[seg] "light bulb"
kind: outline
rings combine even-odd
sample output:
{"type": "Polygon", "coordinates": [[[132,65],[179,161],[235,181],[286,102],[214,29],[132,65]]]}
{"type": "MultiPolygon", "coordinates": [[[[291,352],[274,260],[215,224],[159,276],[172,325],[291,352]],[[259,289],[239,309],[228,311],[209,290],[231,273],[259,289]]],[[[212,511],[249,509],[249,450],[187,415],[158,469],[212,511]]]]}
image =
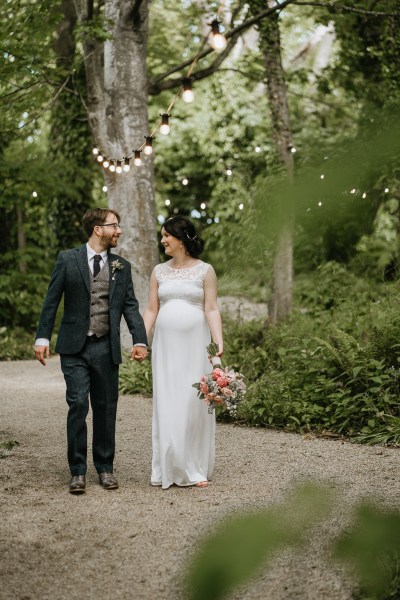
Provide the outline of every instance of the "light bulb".
{"type": "Polygon", "coordinates": [[[107,192],[108,190],[107,186],[105,184],[102,188],[103,193],[104,192],[107,192]]]}
{"type": "Polygon", "coordinates": [[[212,36],[211,45],[216,52],[222,52],[226,48],[227,42],[226,37],[221,34],[219,21],[216,19],[211,22],[212,36]]]}
{"type": "Polygon", "coordinates": [[[134,153],[134,162],[135,166],[139,166],[142,164],[141,155],[140,157],[141,151],[139,150],[135,150],[134,153]]]}
{"type": "Polygon", "coordinates": [[[221,34],[219,33],[214,35],[213,35],[211,44],[213,48],[216,52],[221,52],[226,48],[227,42],[226,38],[221,34]]]}
{"type": "Polygon", "coordinates": [[[103,162],[104,158],[100,153],[97,157],[97,161],[100,163],[103,162]]]}
{"type": "Polygon", "coordinates": [[[125,157],[124,162],[123,171],[125,172],[129,172],[130,170],[130,162],[129,158],[125,157]]]}
{"type": "Polygon", "coordinates": [[[99,149],[96,147],[94,147],[92,151],[93,155],[98,155],[99,153],[99,149]]]}
{"type": "Polygon", "coordinates": [[[170,131],[169,120],[169,116],[171,116],[167,113],[164,113],[160,115],[162,118],[162,120],[160,128],[160,133],[164,135],[168,135],[170,131]]]}
{"type": "Polygon", "coordinates": [[[121,174],[122,172],[122,164],[121,160],[117,160],[116,171],[116,173],[121,174]]]}
{"type": "Polygon", "coordinates": [[[116,170],[115,164],[114,160],[110,160],[110,164],[109,168],[110,172],[115,172],[116,170]]]}
{"type": "Polygon", "coordinates": [[[194,98],[194,94],[192,89],[192,85],[191,78],[184,78],[182,84],[183,87],[182,98],[184,102],[189,103],[193,102],[194,98]]]}
{"type": "Polygon", "coordinates": [[[105,159],[102,164],[104,165],[102,166],[106,169],[108,168],[110,164],[108,160],[106,159],[105,159]]]}
{"type": "Polygon", "coordinates": [[[32,194],[32,196],[36,198],[37,196],[38,198],[38,195],[36,191],[33,191],[32,194]]]}
{"type": "Polygon", "coordinates": [[[186,89],[188,90],[184,90],[182,94],[182,98],[184,102],[189,103],[193,102],[194,98],[194,93],[192,89],[186,89]]]}
{"type": "Polygon", "coordinates": [[[144,154],[148,156],[152,154],[153,150],[152,143],[153,145],[153,139],[155,139],[151,136],[145,136],[146,141],[144,149],[144,154]]]}

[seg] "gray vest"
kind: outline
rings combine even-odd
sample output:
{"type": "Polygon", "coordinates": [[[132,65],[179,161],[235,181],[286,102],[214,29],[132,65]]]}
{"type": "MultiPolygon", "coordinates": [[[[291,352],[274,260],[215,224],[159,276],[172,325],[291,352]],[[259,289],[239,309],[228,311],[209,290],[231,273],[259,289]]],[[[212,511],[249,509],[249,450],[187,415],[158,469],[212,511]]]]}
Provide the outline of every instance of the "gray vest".
{"type": "Polygon", "coordinates": [[[109,270],[108,263],[106,263],[98,274],[95,279],[90,271],[91,304],[90,309],[90,316],[89,331],[91,331],[98,337],[105,335],[109,332],[109,270]]]}

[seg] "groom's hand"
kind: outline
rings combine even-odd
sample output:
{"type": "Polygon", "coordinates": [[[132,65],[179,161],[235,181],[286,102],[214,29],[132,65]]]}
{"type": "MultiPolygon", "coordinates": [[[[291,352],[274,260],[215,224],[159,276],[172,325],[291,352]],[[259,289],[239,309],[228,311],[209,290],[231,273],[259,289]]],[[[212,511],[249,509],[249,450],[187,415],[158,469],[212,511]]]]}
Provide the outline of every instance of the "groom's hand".
{"type": "Polygon", "coordinates": [[[46,364],[45,358],[49,359],[50,357],[49,346],[35,345],[34,349],[35,351],[35,356],[38,361],[43,365],[45,366],[46,364]]]}
{"type": "Polygon", "coordinates": [[[131,359],[136,361],[141,362],[146,359],[147,355],[148,357],[148,352],[146,347],[144,346],[133,346],[131,350],[131,359]]]}

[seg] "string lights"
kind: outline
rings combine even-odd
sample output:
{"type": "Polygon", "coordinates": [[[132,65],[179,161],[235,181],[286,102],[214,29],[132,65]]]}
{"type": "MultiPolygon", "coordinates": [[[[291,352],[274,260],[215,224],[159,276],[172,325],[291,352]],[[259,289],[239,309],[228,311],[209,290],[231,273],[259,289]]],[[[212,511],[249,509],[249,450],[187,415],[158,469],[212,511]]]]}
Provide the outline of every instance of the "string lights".
{"type": "MultiPolygon", "coordinates": [[[[146,156],[150,156],[153,152],[153,141],[158,130],[162,135],[168,135],[170,132],[170,123],[171,111],[178,97],[181,95],[184,102],[189,103],[193,102],[194,96],[192,81],[193,81],[192,73],[200,57],[202,51],[209,38],[212,48],[217,52],[221,52],[226,48],[227,42],[225,37],[221,32],[220,23],[216,17],[210,24],[211,30],[211,35],[207,34],[204,38],[202,43],[185,76],[182,80],[181,86],[165,112],[160,114],[161,119],[150,134],[145,136],[145,140],[139,148],[132,150],[131,154],[121,158],[110,158],[98,147],[92,148],[92,153],[97,162],[103,166],[104,170],[114,174],[128,173],[131,169],[130,160],[133,156],[133,163],[137,168],[142,164],[141,151],[146,156]]],[[[220,13],[222,6],[219,7],[217,15],[220,13]]]]}
{"type": "Polygon", "coordinates": [[[161,117],[160,133],[163,135],[167,135],[170,133],[170,129],[169,120],[170,116],[168,113],[164,113],[160,115],[161,117]]]}
{"type": "Polygon", "coordinates": [[[192,89],[192,82],[191,78],[184,78],[182,82],[182,86],[183,90],[182,95],[182,99],[187,103],[189,103],[193,102],[194,98],[194,93],[192,89]]]}
{"type": "Polygon", "coordinates": [[[144,154],[146,154],[148,156],[152,154],[153,150],[153,139],[155,139],[151,136],[145,136],[145,140],[144,154]]]}
{"type": "Polygon", "coordinates": [[[227,42],[226,37],[221,34],[220,27],[220,22],[216,19],[214,19],[211,24],[211,45],[216,52],[222,52],[226,48],[227,42]]]}

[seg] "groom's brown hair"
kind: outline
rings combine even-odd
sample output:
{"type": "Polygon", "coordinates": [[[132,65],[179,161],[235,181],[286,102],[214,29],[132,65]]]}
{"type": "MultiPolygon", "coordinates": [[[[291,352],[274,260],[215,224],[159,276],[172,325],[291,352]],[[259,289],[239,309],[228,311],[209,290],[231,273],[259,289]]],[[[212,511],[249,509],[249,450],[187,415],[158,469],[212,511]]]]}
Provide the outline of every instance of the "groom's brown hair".
{"type": "Polygon", "coordinates": [[[118,221],[119,224],[120,220],[120,216],[118,212],[112,209],[106,208],[94,208],[89,210],[84,214],[82,222],[85,231],[90,238],[96,225],[101,225],[105,223],[108,215],[110,213],[114,214],[118,221]]]}

